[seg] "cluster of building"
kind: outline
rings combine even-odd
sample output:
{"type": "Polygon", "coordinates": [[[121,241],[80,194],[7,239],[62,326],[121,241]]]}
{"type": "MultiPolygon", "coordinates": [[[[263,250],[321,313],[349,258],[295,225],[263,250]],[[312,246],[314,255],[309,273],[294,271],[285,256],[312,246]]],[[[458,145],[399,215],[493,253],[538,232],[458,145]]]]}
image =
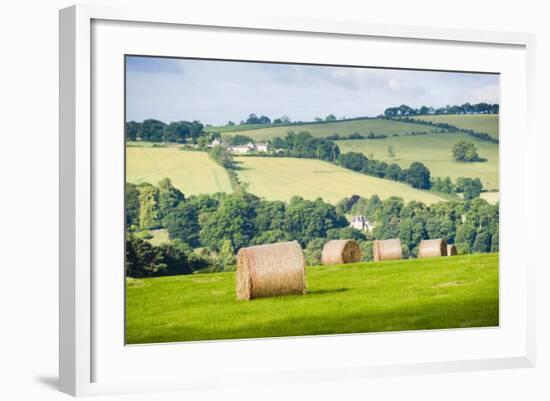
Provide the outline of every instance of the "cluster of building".
{"type": "MultiPolygon", "coordinates": [[[[266,152],[266,153],[270,151],[270,147],[268,142],[264,143],[257,143],[249,142],[248,144],[238,145],[230,145],[225,148],[230,152],[234,154],[246,154],[254,152],[266,152]]],[[[207,146],[211,148],[217,146],[221,146],[224,144],[220,139],[216,138],[207,146]]]]}

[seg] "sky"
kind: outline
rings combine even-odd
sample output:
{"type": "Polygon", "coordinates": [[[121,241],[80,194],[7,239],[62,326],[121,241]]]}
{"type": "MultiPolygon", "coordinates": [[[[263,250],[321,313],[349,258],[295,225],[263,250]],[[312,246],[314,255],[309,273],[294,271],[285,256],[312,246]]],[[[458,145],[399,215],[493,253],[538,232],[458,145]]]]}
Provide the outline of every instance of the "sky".
{"type": "Polygon", "coordinates": [[[128,56],[126,66],[126,105],[127,121],[141,121],[152,118],[167,122],[185,120],[198,120],[205,124],[222,125],[230,120],[238,123],[252,113],[268,116],[272,119],[286,115],[294,121],[311,121],[316,117],[324,117],[332,113],[339,118],[348,118],[380,115],[386,108],[405,104],[411,107],[429,106],[436,107],[467,103],[499,103],[499,75],[485,74],[323,66],[183,59],[128,56]]]}

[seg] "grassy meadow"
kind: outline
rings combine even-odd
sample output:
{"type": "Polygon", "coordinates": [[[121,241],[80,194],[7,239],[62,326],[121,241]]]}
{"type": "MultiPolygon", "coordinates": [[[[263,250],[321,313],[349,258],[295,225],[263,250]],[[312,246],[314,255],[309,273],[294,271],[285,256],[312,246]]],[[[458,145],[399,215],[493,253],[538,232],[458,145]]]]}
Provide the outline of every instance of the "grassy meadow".
{"type": "Polygon", "coordinates": [[[313,137],[325,137],[337,134],[346,136],[357,132],[362,135],[368,135],[371,131],[375,134],[394,135],[392,134],[403,135],[409,134],[412,132],[431,132],[437,128],[424,125],[383,119],[374,118],[365,119],[337,121],[328,123],[315,123],[290,126],[267,127],[240,132],[232,126],[232,131],[219,130],[222,135],[234,135],[238,133],[248,136],[256,141],[267,141],[276,137],[285,137],[287,132],[291,130],[295,132],[308,131],[313,137]]]}
{"type": "Polygon", "coordinates": [[[414,117],[417,119],[426,121],[430,121],[434,123],[445,123],[464,129],[471,129],[477,132],[486,133],[497,139],[499,138],[499,116],[495,114],[480,114],[478,115],[443,115],[421,116],[414,117]]]}
{"type": "Polygon", "coordinates": [[[173,185],[187,195],[222,192],[231,193],[232,191],[228,175],[224,169],[209,158],[207,152],[183,151],[176,147],[157,147],[145,146],[141,147],[127,147],[126,178],[128,182],[137,184],[145,182],[155,184],[163,178],[167,177],[171,179],[173,185]]]}
{"type": "Polygon", "coordinates": [[[390,331],[499,326],[499,299],[498,254],[474,254],[462,256],[330,266],[307,267],[308,294],[304,296],[289,296],[240,301],[235,299],[235,275],[231,272],[143,279],[128,279],[126,286],[126,344],[135,344],[206,340],[390,331]]]}
{"type": "Polygon", "coordinates": [[[343,153],[350,152],[360,152],[368,156],[372,154],[375,160],[382,160],[389,163],[394,162],[405,168],[409,167],[412,162],[417,161],[421,162],[427,166],[434,177],[450,177],[455,181],[457,177],[465,177],[480,178],[485,189],[494,190],[499,189],[499,148],[498,144],[483,141],[463,133],[440,133],[417,136],[407,136],[389,137],[385,139],[372,139],[344,140],[336,142],[343,153]],[[457,162],[452,158],[451,149],[458,140],[465,140],[474,143],[480,156],[488,160],[484,162],[475,162],[471,163],[457,162]],[[396,158],[391,158],[388,154],[388,146],[393,146],[396,158]]]}
{"type": "Polygon", "coordinates": [[[415,200],[429,204],[445,200],[433,193],[415,189],[408,185],[394,181],[378,178],[355,172],[320,160],[276,157],[235,157],[239,164],[238,174],[240,181],[246,184],[249,192],[268,200],[276,200],[289,201],[292,196],[299,195],[306,199],[315,199],[319,197],[328,202],[334,204],[343,198],[355,194],[367,197],[377,194],[383,199],[393,196],[400,196],[406,201],[415,200]]]}

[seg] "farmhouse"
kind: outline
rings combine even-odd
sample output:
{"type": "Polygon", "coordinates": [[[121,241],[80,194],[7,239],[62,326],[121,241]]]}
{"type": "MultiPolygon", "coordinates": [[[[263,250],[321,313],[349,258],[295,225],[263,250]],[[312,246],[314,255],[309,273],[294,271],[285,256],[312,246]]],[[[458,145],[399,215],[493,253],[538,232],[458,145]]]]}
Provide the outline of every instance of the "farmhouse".
{"type": "Polygon", "coordinates": [[[368,231],[370,232],[374,228],[374,224],[368,221],[368,220],[365,216],[361,215],[355,215],[357,216],[353,216],[351,221],[350,226],[356,229],[364,231],[368,231]]]}
{"type": "Polygon", "coordinates": [[[228,147],[227,149],[230,153],[239,154],[247,154],[251,152],[269,152],[269,143],[260,143],[256,144],[251,142],[244,145],[233,145],[228,147]]]}

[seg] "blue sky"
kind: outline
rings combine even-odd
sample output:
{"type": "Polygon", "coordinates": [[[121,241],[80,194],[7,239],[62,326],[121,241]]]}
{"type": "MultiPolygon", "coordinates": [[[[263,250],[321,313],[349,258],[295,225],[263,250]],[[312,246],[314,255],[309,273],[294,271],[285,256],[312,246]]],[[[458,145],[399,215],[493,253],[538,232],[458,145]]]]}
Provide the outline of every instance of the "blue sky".
{"type": "Polygon", "coordinates": [[[182,120],[197,120],[212,125],[225,124],[229,119],[237,123],[253,113],[274,118],[285,115],[294,120],[308,121],[331,114],[341,117],[376,116],[388,107],[406,104],[414,108],[422,105],[438,107],[450,104],[477,103],[482,102],[499,103],[499,80],[497,75],[445,72],[319,66],[221,61],[175,59],[131,56],[127,58],[127,95],[126,100],[127,120],[141,121],[148,118],[155,118],[166,122],[182,120]]]}

